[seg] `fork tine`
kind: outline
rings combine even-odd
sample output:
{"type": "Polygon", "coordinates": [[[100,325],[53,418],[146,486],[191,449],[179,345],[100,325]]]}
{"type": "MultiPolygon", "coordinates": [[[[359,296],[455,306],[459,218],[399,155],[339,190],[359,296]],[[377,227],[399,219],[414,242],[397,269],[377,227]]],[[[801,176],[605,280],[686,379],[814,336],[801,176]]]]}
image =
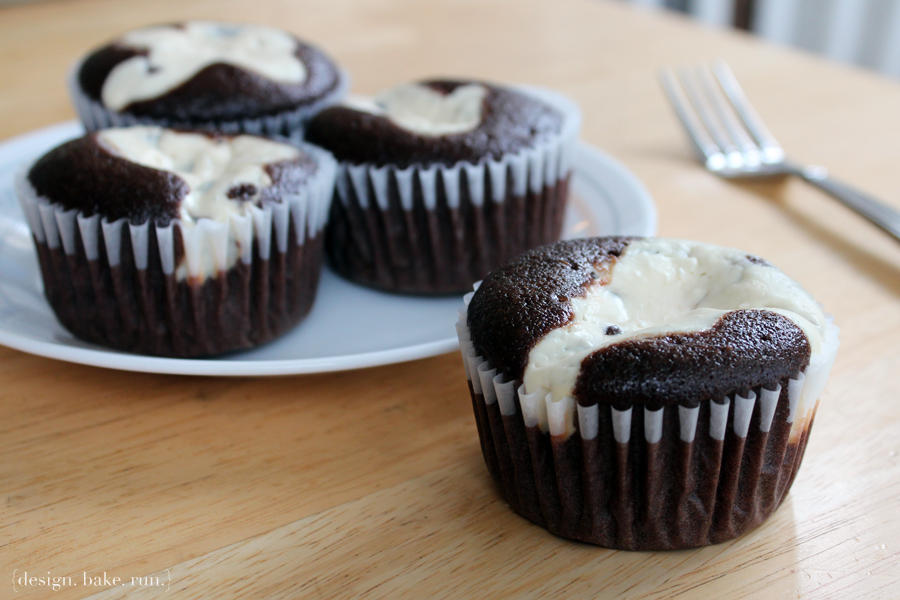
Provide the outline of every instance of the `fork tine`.
{"type": "Polygon", "coordinates": [[[683,66],[679,71],[681,84],[687,96],[705,127],[722,151],[729,166],[737,166],[741,164],[740,150],[730,136],[724,124],[720,121],[719,116],[710,101],[715,100],[708,97],[699,80],[698,73],[700,69],[692,70],[683,66]]]}
{"type": "Polygon", "coordinates": [[[780,145],[767,128],[748,100],[737,80],[725,61],[719,61],[713,62],[712,69],[721,87],[735,111],[739,115],[744,126],[750,133],[762,149],[762,157],[765,162],[774,163],[784,159],[784,153],[780,145]]]}
{"type": "Polygon", "coordinates": [[[759,157],[760,149],[744,128],[735,112],[734,107],[724,95],[720,86],[715,83],[711,69],[704,64],[700,64],[695,67],[696,75],[704,92],[709,106],[713,110],[732,141],[742,155],[742,166],[751,168],[759,165],[759,157]]]}
{"type": "Polygon", "coordinates": [[[659,79],[679,119],[686,130],[697,154],[703,158],[707,164],[719,162],[724,164],[725,158],[722,150],[712,138],[693,108],[675,74],[671,68],[665,67],[660,70],[659,79]]]}

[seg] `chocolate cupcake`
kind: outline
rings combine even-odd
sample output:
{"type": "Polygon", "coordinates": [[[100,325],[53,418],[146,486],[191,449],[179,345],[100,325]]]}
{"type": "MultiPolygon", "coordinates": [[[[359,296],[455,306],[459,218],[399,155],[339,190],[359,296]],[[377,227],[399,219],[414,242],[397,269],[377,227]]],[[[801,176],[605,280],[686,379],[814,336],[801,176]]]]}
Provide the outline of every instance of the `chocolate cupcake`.
{"type": "Polygon", "coordinates": [[[271,340],[299,322],[312,308],[319,277],[325,226],[337,164],[327,152],[311,146],[286,144],[259,137],[180,132],[149,125],[118,129],[108,129],[67,142],[44,155],[16,176],[16,189],[37,250],[46,296],[61,323],[79,338],[115,349],[145,354],[178,357],[213,355],[252,347],[271,340]]]}
{"type": "Polygon", "coordinates": [[[836,354],[838,330],[808,293],[771,264],[739,251],[693,242],[647,238],[597,238],[559,242],[530,251],[497,269],[482,282],[462,312],[458,330],[484,457],[490,472],[512,509],[556,534],[612,548],[635,550],[681,549],[717,543],[739,536],[762,523],[781,504],[797,473],[821,393],[836,354]]]}
{"type": "Polygon", "coordinates": [[[397,86],[369,99],[354,99],[322,111],[309,124],[306,140],[330,150],[341,163],[327,239],[327,253],[336,271],[352,281],[391,291],[424,294],[461,293],[499,264],[527,249],[559,239],[567,199],[572,157],[580,123],[580,113],[571,101],[549,90],[508,88],[481,82],[436,80],[397,86]]]}
{"type": "Polygon", "coordinates": [[[188,21],[183,23],[152,26],[132,31],[93,52],[75,66],[70,76],[70,92],[78,114],[88,131],[139,124],[154,124],[166,127],[210,130],[232,134],[279,135],[302,139],[302,126],[316,111],[340,99],[347,88],[346,78],[329,58],[319,50],[280,30],[259,25],[188,21]]]}

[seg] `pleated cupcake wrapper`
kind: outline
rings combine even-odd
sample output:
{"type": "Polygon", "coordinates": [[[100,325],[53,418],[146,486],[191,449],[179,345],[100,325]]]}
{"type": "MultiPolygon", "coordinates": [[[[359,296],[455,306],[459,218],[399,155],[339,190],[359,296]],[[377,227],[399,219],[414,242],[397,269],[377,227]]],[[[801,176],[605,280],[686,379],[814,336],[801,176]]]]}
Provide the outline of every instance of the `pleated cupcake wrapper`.
{"type": "Polygon", "coordinates": [[[229,269],[239,260],[245,264],[251,263],[254,237],[261,259],[268,259],[274,247],[280,253],[287,253],[289,226],[293,222],[297,245],[303,244],[307,237],[316,237],[326,224],[333,191],[336,163],[330,154],[314,146],[299,144],[303,151],[316,157],[318,170],[307,182],[302,194],[285,196],[281,202],[266,202],[261,207],[250,205],[250,215],[230,214],[227,223],[201,218],[191,226],[175,218],[166,226],[154,225],[151,229],[149,221],[136,225],[123,218],[111,222],[97,215],[88,216],[74,209],[67,210],[38,195],[26,177],[31,165],[26,165],[15,176],[15,189],[28,224],[38,242],[45,243],[51,249],[61,248],[70,256],[77,253],[79,239],[88,260],[97,260],[101,254],[99,244],[103,243],[110,266],[117,266],[121,261],[122,235],[129,235],[136,268],[146,271],[148,264],[150,234],[156,234],[163,274],[198,280],[229,269]],[[176,265],[175,246],[176,228],[181,236],[184,254],[184,266],[176,265]]]}
{"type": "Polygon", "coordinates": [[[837,353],[839,329],[830,318],[820,351],[812,355],[808,367],[793,380],[751,390],[747,396],[733,395],[721,401],[703,400],[693,407],[679,405],[653,410],[637,405],[622,411],[610,406],[580,406],[571,396],[555,402],[547,390],[541,389],[529,394],[506,378],[476,353],[468,328],[466,309],[461,309],[457,330],[485,460],[492,475],[515,510],[557,534],[613,548],[647,550],[684,548],[725,541],[756,527],[778,507],[796,475],[819,400],[837,353]]]}
{"type": "Polygon", "coordinates": [[[79,61],[68,71],[67,84],[72,102],[87,132],[116,127],[127,127],[139,125],[155,125],[172,128],[214,131],[230,135],[247,134],[266,136],[283,136],[295,141],[302,141],[305,127],[310,118],[323,109],[338,102],[345,96],[349,86],[349,77],[342,71],[338,72],[339,82],[337,87],[322,98],[310,104],[270,115],[234,120],[218,120],[206,122],[181,122],[168,119],[133,115],[128,113],[108,109],[100,102],[91,98],[82,90],[78,80],[78,75],[83,61],[79,61]]]}
{"type": "Polygon", "coordinates": [[[511,197],[524,197],[529,190],[538,194],[545,187],[554,186],[570,173],[581,121],[580,113],[576,105],[560,94],[539,88],[521,88],[526,92],[554,106],[564,114],[563,126],[560,134],[519,152],[506,154],[499,159],[490,159],[474,164],[463,160],[451,166],[439,165],[414,165],[401,169],[392,166],[356,165],[341,163],[337,180],[338,197],[345,205],[355,200],[363,210],[375,205],[384,212],[389,209],[390,183],[396,184],[401,206],[406,211],[412,211],[415,197],[419,194],[426,210],[435,210],[439,196],[444,195],[449,209],[459,209],[461,194],[466,193],[472,205],[480,206],[489,201],[500,203],[511,197]],[[490,184],[488,190],[485,183],[489,178],[490,184]]]}
{"type": "Polygon", "coordinates": [[[342,209],[335,217],[333,225],[345,224],[347,231],[330,251],[337,270],[352,279],[361,279],[366,283],[400,290],[444,293],[469,289],[472,283],[502,262],[529,248],[559,239],[564,214],[568,179],[572,169],[581,121],[579,108],[563,95],[541,88],[522,87],[521,91],[556,107],[564,116],[561,133],[521,151],[475,163],[461,161],[450,166],[435,164],[398,167],[340,163],[336,189],[342,209]],[[411,277],[450,276],[453,269],[463,269],[459,279],[443,289],[428,289],[435,281],[396,281],[403,276],[390,272],[410,267],[411,277]],[[506,223],[488,213],[499,214],[498,209],[514,199],[524,199],[535,206],[522,206],[518,221],[506,223]],[[377,273],[373,275],[362,273],[346,257],[348,245],[358,247],[377,273]],[[447,223],[417,220],[414,214],[417,210],[427,215],[447,210],[454,230],[442,235],[439,227],[447,223]],[[475,215],[475,231],[469,231],[460,212],[465,204],[475,215]],[[410,254],[420,258],[423,253],[433,257],[433,263],[412,268],[410,254]],[[481,254],[474,264],[464,265],[464,254],[474,249],[481,254]],[[491,231],[486,224],[490,218],[499,229],[491,231]],[[526,231],[526,221],[533,221],[531,231],[526,231]],[[491,245],[498,245],[498,250],[490,252],[491,245]],[[527,210],[533,210],[533,216],[525,215],[527,210]]]}
{"type": "Polygon", "coordinates": [[[173,356],[214,354],[260,344],[283,332],[309,311],[318,281],[325,226],[332,198],[336,163],[331,155],[318,147],[300,146],[317,160],[318,170],[309,177],[301,194],[282,197],[282,201],[250,206],[249,214],[229,216],[227,224],[202,217],[192,226],[175,219],[164,227],[148,222],[136,225],[123,218],[114,221],[61,207],[38,195],[28,180],[29,164],[15,175],[15,188],[24,214],[35,239],[46,295],[62,324],[83,339],[123,350],[173,356]]]}

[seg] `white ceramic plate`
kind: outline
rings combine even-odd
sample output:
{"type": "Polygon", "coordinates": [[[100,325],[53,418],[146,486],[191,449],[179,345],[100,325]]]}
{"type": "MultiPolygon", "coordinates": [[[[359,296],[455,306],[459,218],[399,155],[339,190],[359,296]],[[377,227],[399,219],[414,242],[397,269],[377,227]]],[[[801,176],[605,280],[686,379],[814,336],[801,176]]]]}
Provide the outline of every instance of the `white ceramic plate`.
{"type": "MultiPolygon", "coordinates": [[[[81,126],[69,121],[0,143],[0,344],[29,353],[77,363],[133,371],[190,375],[247,376],[296,374],[346,370],[419,359],[455,350],[458,346],[454,327],[461,298],[422,298],[388,294],[350,284],[325,268],[316,304],[308,318],[288,334],[263,347],[214,359],[175,359],[141,356],[109,350],[78,340],[59,324],[43,295],[39,269],[30,234],[13,193],[12,177],[16,168],[63,141],[82,134],[81,126]]],[[[611,234],[654,235],[656,228],[656,213],[652,199],[638,179],[615,160],[595,148],[581,144],[576,157],[571,200],[563,234],[568,238],[611,234]]]]}

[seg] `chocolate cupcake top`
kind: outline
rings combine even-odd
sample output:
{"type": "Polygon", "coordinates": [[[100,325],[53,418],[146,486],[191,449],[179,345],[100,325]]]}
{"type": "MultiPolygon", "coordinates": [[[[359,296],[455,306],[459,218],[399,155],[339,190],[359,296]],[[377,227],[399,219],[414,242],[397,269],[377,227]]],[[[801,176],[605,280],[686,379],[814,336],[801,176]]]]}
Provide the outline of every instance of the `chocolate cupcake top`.
{"type": "Polygon", "coordinates": [[[109,109],[139,116],[179,122],[230,120],[263,116],[311,104],[337,89],[341,84],[341,75],[330,59],[317,49],[280,30],[258,25],[189,21],[183,23],[153,26],[132,31],[94,52],[85,59],[78,72],[79,86],[86,95],[109,109]]]}
{"type": "Polygon", "coordinates": [[[598,238],[559,242],[526,253],[490,274],[473,296],[467,313],[474,349],[509,379],[523,382],[527,394],[546,388],[556,400],[572,395],[581,405],[608,404],[621,408],[640,403],[652,409],[675,404],[691,406],[702,400],[722,398],[798,375],[821,346],[826,322],[820,307],[802,287],[768,262],[735,250],[694,242],[653,238],[598,238]]]}
{"type": "Polygon", "coordinates": [[[306,139],[331,151],[338,160],[356,164],[366,163],[404,167],[414,164],[452,164],[463,161],[476,163],[485,158],[498,159],[505,154],[518,152],[562,133],[565,117],[559,110],[526,93],[482,82],[469,81],[432,80],[401,85],[380,93],[371,99],[353,98],[322,111],[309,123],[306,139]]]}
{"type": "Polygon", "coordinates": [[[255,136],[230,136],[176,131],[153,126],[105,130],[70,141],[52,150],[35,162],[26,176],[37,194],[66,209],[75,209],[87,216],[98,214],[110,221],[124,218],[135,224],[151,220],[163,226],[178,218],[184,226],[192,226],[201,217],[227,223],[230,214],[245,214],[251,205],[282,201],[283,195],[298,193],[307,179],[318,170],[317,163],[308,155],[294,146],[255,136]]]}

